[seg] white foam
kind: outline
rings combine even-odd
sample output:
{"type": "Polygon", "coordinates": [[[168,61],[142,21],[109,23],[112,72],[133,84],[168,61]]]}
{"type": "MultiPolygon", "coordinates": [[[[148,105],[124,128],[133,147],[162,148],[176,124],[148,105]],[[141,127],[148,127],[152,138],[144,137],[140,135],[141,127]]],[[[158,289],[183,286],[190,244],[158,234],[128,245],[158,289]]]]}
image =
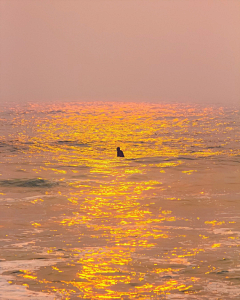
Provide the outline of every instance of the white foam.
{"type": "Polygon", "coordinates": [[[9,275],[2,275],[2,273],[6,271],[27,270],[32,271],[44,266],[50,266],[55,264],[55,261],[43,260],[20,260],[16,261],[0,261],[0,290],[1,300],[12,300],[27,299],[38,300],[49,299],[47,300],[53,299],[57,299],[55,295],[46,294],[41,292],[34,292],[26,288],[28,287],[17,285],[11,285],[8,281],[14,280],[14,277],[9,275]]]}

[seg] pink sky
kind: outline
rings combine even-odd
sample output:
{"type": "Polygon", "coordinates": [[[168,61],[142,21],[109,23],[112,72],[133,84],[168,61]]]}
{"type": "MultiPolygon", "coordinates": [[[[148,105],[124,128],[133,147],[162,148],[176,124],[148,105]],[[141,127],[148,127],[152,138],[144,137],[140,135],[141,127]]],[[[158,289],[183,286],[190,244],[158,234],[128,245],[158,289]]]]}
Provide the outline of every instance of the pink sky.
{"type": "Polygon", "coordinates": [[[155,101],[161,102],[170,101],[185,101],[235,103],[240,103],[240,0],[86,0],[0,0],[0,57],[1,61],[0,102],[11,101],[27,102],[65,100],[94,100],[155,101]]]}

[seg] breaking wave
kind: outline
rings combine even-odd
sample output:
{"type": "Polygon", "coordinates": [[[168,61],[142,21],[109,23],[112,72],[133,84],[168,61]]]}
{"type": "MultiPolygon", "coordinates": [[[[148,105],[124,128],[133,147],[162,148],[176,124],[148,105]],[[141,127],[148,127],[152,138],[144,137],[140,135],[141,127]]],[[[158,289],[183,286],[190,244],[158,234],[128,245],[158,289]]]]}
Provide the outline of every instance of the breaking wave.
{"type": "Polygon", "coordinates": [[[0,186],[4,186],[6,187],[10,186],[21,187],[52,187],[58,185],[58,184],[59,183],[50,181],[43,179],[38,178],[36,179],[20,179],[2,180],[0,182],[0,186]]]}

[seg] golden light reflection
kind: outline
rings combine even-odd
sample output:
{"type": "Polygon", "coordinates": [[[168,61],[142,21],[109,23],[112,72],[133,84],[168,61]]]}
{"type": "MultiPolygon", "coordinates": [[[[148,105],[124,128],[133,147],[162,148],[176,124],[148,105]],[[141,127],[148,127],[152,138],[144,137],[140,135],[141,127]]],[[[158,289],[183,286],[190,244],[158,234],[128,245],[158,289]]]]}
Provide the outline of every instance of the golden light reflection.
{"type": "MultiPolygon", "coordinates": [[[[92,158],[100,155],[103,157],[109,156],[114,157],[116,147],[119,143],[123,144],[123,149],[129,158],[152,157],[158,156],[177,157],[184,154],[187,149],[186,145],[190,144],[202,149],[191,154],[204,156],[221,154],[220,148],[215,148],[204,149],[204,141],[191,134],[190,128],[195,125],[200,125],[201,130],[205,130],[211,132],[218,129],[216,127],[212,128],[207,128],[208,124],[206,121],[206,111],[202,110],[189,111],[177,105],[167,105],[159,107],[152,104],[141,104],[137,105],[133,103],[123,104],[114,107],[107,103],[103,103],[97,106],[89,103],[81,106],[70,104],[65,104],[64,110],[66,114],[58,114],[50,115],[48,120],[37,119],[34,120],[37,132],[30,140],[33,143],[29,146],[34,152],[42,149],[43,144],[46,152],[56,153],[58,159],[64,163],[67,160],[66,155],[77,162],[78,152],[81,152],[81,157],[91,159],[87,163],[91,165],[92,158]],[[184,137],[185,146],[180,148],[172,148],[167,145],[170,141],[182,144],[182,141],[173,137],[169,138],[167,134],[171,130],[177,133],[181,130],[182,134],[186,132],[190,135],[184,137]],[[190,120],[191,115],[198,119],[197,123],[190,120]],[[122,126],[120,119],[124,119],[126,126],[122,126]],[[171,119],[173,114],[178,115],[178,118],[171,119]],[[158,135],[161,129],[161,136],[158,135]],[[104,109],[104,113],[100,112],[104,109]],[[107,149],[104,145],[108,145],[107,149]]],[[[177,163],[175,162],[167,162],[163,163],[157,163],[155,167],[168,167],[177,163]]],[[[19,137],[23,141],[29,140],[26,130],[26,134],[22,133],[19,137]]],[[[28,120],[24,125],[21,118],[21,127],[27,127],[32,120],[28,120]]],[[[55,170],[58,174],[67,170],[55,170]]],[[[209,110],[207,113],[214,115],[214,111],[209,110]]],[[[107,171],[102,165],[101,172],[107,171]]],[[[232,130],[232,127],[227,127],[226,130],[232,130]]],[[[218,126],[222,126],[221,122],[218,126]]],[[[93,168],[90,172],[94,172],[93,168]]]]}
{"type": "Polygon", "coordinates": [[[37,227],[43,226],[39,223],[35,223],[37,222],[33,223],[32,222],[32,226],[37,227]]]}
{"type": "Polygon", "coordinates": [[[220,221],[215,220],[211,221],[205,221],[205,224],[209,224],[213,226],[219,225],[217,226],[219,226],[226,223],[224,222],[226,221],[220,221]]]}
{"type": "MultiPolygon", "coordinates": [[[[227,224],[233,226],[237,222],[210,216],[207,210],[214,210],[215,206],[210,206],[207,193],[199,178],[205,174],[212,180],[212,174],[203,173],[204,161],[199,159],[209,158],[213,166],[217,157],[239,155],[240,151],[222,147],[228,145],[233,128],[216,119],[223,111],[174,104],[170,105],[121,103],[117,105],[106,103],[96,104],[86,103],[81,105],[73,104],[65,104],[61,107],[35,108],[39,115],[33,120],[16,118],[15,126],[23,129],[18,135],[18,143],[28,144],[22,151],[32,163],[29,168],[25,166],[18,169],[25,174],[32,172],[41,182],[42,186],[33,186],[34,196],[29,198],[33,216],[27,221],[31,231],[23,232],[35,241],[34,256],[31,250],[28,257],[40,260],[44,258],[56,260],[50,265],[43,266],[36,270],[18,270],[15,276],[21,279],[20,283],[28,288],[37,285],[42,292],[54,293],[63,299],[147,299],[176,294],[176,298],[185,294],[198,293],[195,283],[201,280],[201,276],[191,277],[192,272],[208,274],[214,269],[204,265],[210,251],[219,256],[227,241],[230,248],[237,241],[238,236],[228,236],[225,241],[213,237],[212,231],[227,224]],[[116,146],[121,146],[126,158],[116,158],[116,146]],[[219,141],[217,136],[221,133],[224,137],[224,141],[219,141]],[[40,216],[34,214],[33,208],[39,211],[40,216]]],[[[28,243],[20,247],[29,247],[28,243]]]]}

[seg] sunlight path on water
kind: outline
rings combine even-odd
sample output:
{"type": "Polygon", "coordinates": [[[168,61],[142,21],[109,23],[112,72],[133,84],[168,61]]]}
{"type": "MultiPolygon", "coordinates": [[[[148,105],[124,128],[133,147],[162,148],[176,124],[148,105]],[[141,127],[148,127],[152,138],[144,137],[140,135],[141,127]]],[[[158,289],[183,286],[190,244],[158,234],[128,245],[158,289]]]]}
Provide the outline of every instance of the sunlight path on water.
{"type": "Polygon", "coordinates": [[[56,299],[236,299],[240,293],[238,278],[240,274],[238,245],[240,216],[239,211],[240,184],[239,167],[240,160],[239,133],[239,111],[229,108],[173,104],[161,105],[157,104],[111,103],[72,103],[72,104],[24,107],[2,111],[0,116],[6,126],[1,131],[0,220],[1,238],[0,263],[5,264],[0,276],[9,281],[0,287],[9,299],[13,290],[17,291],[17,287],[26,288],[29,295],[41,298],[43,293],[56,299]],[[116,149],[119,145],[123,151],[126,158],[116,158],[116,149]],[[12,268],[8,262],[14,262],[12,268]]]}

